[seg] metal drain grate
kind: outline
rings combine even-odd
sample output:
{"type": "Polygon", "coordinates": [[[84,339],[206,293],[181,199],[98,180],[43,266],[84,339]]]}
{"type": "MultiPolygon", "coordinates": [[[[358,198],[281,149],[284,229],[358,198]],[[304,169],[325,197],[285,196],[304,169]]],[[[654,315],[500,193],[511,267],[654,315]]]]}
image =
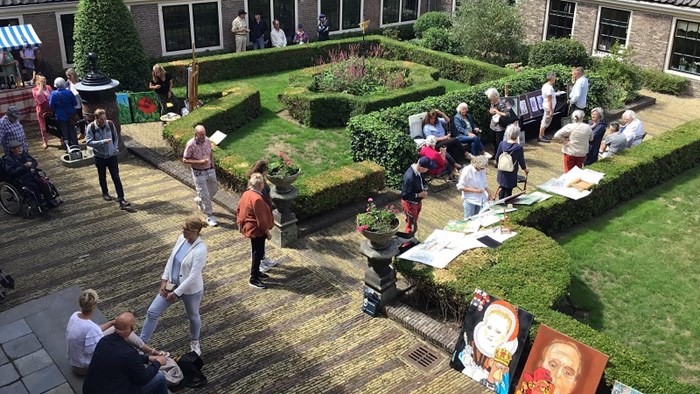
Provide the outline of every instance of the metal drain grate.
{"type": "Polygon", "coordinates": [[[413,366],[422,372],[429,373],[439,364],[441,357],[438,352],[425,345],[418,343],[416,343],[400,356],[409,364],[413,366]]]}

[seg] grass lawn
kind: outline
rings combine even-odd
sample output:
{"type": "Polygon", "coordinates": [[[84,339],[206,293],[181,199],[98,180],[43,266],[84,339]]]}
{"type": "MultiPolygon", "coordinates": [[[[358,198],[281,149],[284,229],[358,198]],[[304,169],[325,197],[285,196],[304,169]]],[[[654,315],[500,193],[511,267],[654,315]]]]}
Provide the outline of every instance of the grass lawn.
{"type": "MultiPolygon", "coordinates": [[[[294,162],[299,165],[306,176],[313,176],[352,163],[350,144],[350,134],[343,128],[335,128],[319,129],[303,126],[278,115],[284,109],[284,105],[277,100],[277,95],[287,87],[289,75],[293,71],[199,85],[199,96],[216,95],[237,83],[245,83],[259,90],[261,99],[261,113],[258,118],[233,133],[232,138],[227,138],[220,147],[229,154],[233,155],[248,163],[252,163],[263,157],[274,155],[281,151],[287,153],[294,162]]],[[[463,83],[440,79],[445,85],[448,92],[465,88],[463,83]]],[[[173,92],[179,97],[185,97],[185,87],[176,87],[173,92]]],[[[445,109],[449,115],[453,109],[445,109]]]]}
{"type": "Polygon", "coordinates": [[[571,293],[573,304],[590,312],[589,325],[619,340],[645,355],[661,369],[680,381],[700,386],[700,319],[698,304],[700,297],[700,233],[700,206],[695,199],[700,191],[700,172],[696,168],[623,205],[572,233],[563,237],[560,242],[573,258],[574,276],[571,293]]]}

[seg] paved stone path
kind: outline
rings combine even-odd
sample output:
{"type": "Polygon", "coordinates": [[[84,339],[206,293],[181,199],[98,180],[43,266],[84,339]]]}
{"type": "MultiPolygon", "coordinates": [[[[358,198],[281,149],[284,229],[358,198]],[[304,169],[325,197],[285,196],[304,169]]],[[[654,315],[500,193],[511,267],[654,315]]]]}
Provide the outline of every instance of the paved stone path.
{"type": "MultiPolygon", "coordinates": [[[[354,218],[347,218],[302,238],[294,248],[280,249],[268,245],[268,256],[281,262],[271,273],[270,288],[262,292],[247,286],[250,245],[234,228],[235,217],[219,205],[216,209],[222,226],[202,232],[209,249],[209,260],[204,274],[206,290],[202,306],[202,348],[209,384],[206,393],[354,392],[405,393],[485,392],[481,387],[448,367],[448,354],[444,353],[436,372],[427,375],[406,364],[398,356],[421,339],[387,318],[370,318],[359,311],[365,262],[357,250],[361,236],[354,231],[354,218]]],[[[135,312],[140,326],[146,309],[157,292],[159,276],[185,217],[196,213],[193,190],[132,155],[120,165],[127,198],[135,206],[132,212],[120,211],[116,203],[101,200],[94,167],[68,169],[57,165],[58,149],[40,150],[38,130],[27,128],[32,140],[31,150],[59,188],[66,202],[59,210],[31,220],[0,214],[0,248],[3,257],[2,270],[15,276],[17,287],[0,307],[2,312],[70,287],[97,289],[101,298],[99,309],[109,318],[127,309],[135,312]]],[[[699,101],[657,95],[657,106],[639,113],[652,135],[690,119],[699,101]]],[[[177,303],[163,317],[150,345],[179,354],[188,351],[188,328],[182,305],[177,303]]],[[[423,238],[450,219],[461,216],[461,204],[456,190],[446,190],[425,200],[418,237],[423,238]]],[[[532,186],[560,173],[561,159],[558,146],[532,143],[526,147],[532,186]]],[[[124,133],[147,146],[152,139],[160,153],[167,154],[168,149],[158,141],[159,128],[126,126],[124,133]]],[[[0,339],[3,325],[27,319],[23,316],[0,315],[0,339]]],[[[62,335],[66,323],[52,322],[53,335],[62,335]]],[[[18,358],[12,357],[2,365],[18,372],[18,358]]],[[[47,351],[55,365],[65,364],[65,360],[47,351]]],[[[66,319],[74,309],[64,306],[61,310],[66,319]]],[[[489,179],[495,178],[495,170],[489,170],[489,179]]]]}

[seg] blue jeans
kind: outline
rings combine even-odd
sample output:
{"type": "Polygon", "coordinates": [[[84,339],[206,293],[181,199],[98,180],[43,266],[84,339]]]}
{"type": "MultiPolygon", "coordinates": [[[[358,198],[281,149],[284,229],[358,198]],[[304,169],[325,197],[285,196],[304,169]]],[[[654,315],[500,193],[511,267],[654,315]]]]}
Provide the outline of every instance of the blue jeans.
{"type": "Polygon", "coordinates": [[[469,200],[464,199],[463,202],[464,214],[464,218],[465,220],[471,216],[478,214],[481,210],[481,205],[476,205],[469,202],[467,201],[469,200]]]}
{"type": "Polygon", "coordinates": [[[265,39],[264,35],[258,38],[253,41],[253,48],[254,50],[263,49],[265,48],[265,39]]]}
{"type": "Polygon", "coordinates": [[[471,155],[477,156],[480,152],[484,150],[484,147],[480,140],[480,138],[476,135],[472,137],[467,135],[460,134],[457,138],[461,143],[471,143],[471,155]]]}
{"type": "MultiPolygon", "coordinates": [[[[161,314],[172,304],[158,293],[148,309],[146,317],[140,336],[143,341],[148,343],[157,326],[158,320],[161,314]]],[[[203,295],[203,290],[193,294],[184,294],[180,297],[183,301],[190,324],[190,334],[192,340],[198,340],[201,328],[201,318],[199,312],[200,303],[203,295]]]]}
{"type": "Polygon", "coordinates": [[[151,380],[140,388],[141,393],[146,394],[168,394],[167,382],[164,373],[158,372],[151,380]]]}

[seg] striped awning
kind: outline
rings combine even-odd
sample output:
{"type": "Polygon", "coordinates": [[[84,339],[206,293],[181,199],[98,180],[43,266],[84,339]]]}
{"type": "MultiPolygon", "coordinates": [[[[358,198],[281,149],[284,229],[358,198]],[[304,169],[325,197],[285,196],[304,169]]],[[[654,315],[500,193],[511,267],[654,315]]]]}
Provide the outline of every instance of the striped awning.
{"type": "Polygon", "coordinates": [[[32,44],[36,46],[40,45],[41,43],[31,24],[21,25],[0,27],[0,47],[4,50],[12,50],[24,48],[29,44],[32,44]]]}

